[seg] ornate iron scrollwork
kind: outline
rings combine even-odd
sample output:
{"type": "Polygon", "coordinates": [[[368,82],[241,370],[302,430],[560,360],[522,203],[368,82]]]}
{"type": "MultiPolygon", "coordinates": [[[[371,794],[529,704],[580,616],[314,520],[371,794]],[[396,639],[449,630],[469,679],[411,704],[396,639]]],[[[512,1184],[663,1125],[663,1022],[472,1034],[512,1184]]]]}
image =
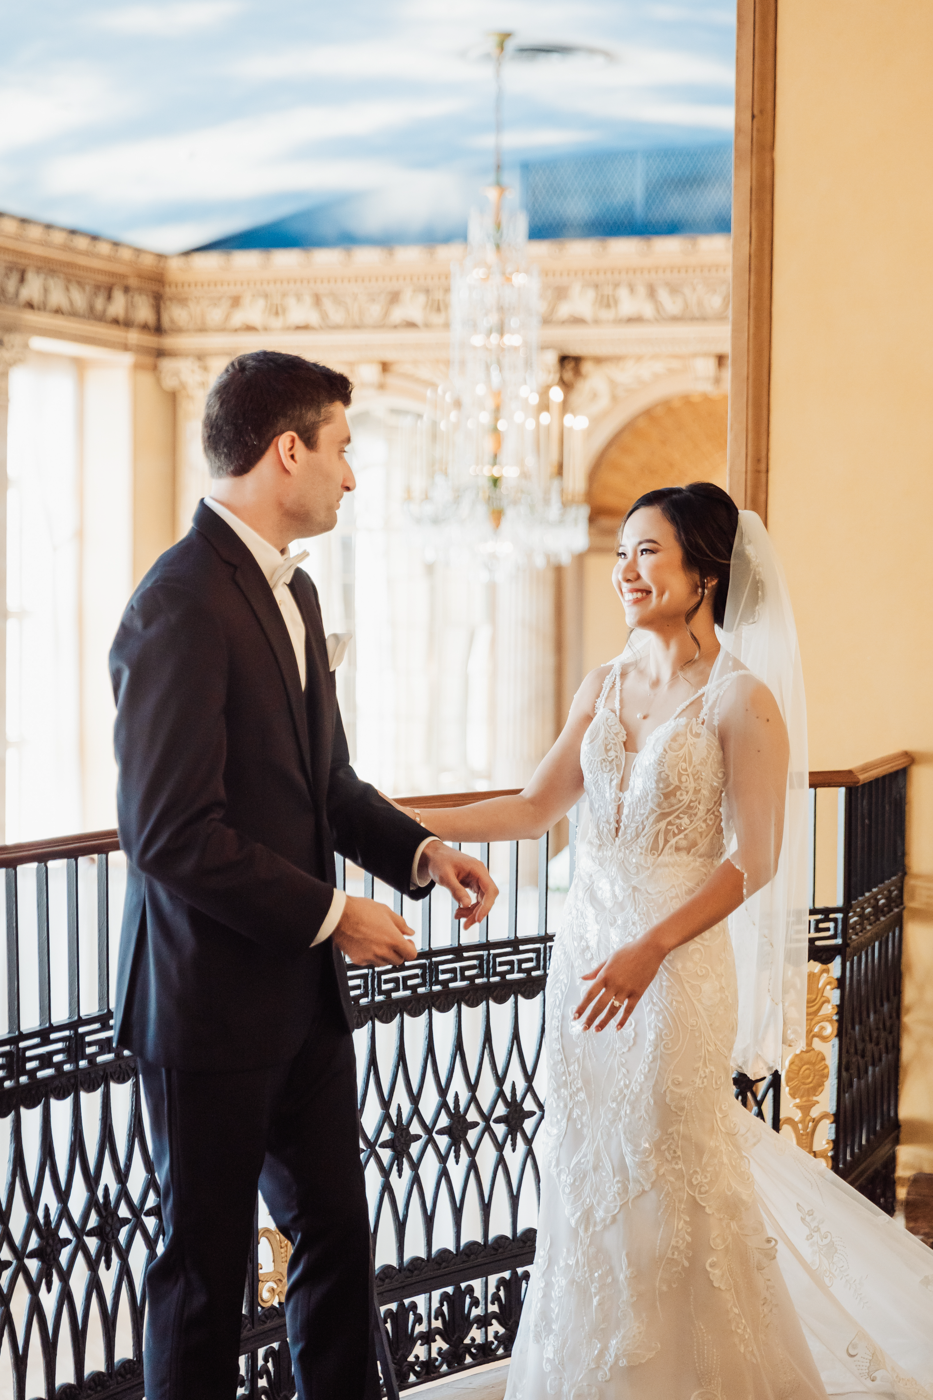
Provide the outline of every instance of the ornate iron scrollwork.
{"type": "Polygon", "coordinates": [[[422,1330],[424,1319],[415,1301],[402,1298],[393,1306],[381,1308],[381,1316],[387,1333],[389,1356],[398,1384],[404,1386],[422,1378],[426,1373],[428,1364],[417,1349],[428,1339],[428,1334],[422,1330]]]}
{"type": "Polygon", "coordinates": [[[780,1128],[790,1127],[800,1148],[828,1164],[832,1164],[832,1142],[829,1138],[817,1148],[816,1135],[820,1126],[832,1124],[834,1115],[828,1109],[814,1115],[813,1110],[819,1102],[830,1078],[830,1064],[826,1054],[815,1046],[814,1042],[829,1046],[836,1035],[835,1008],[832,997],[838,985],[835,977],[821,964],[812,964],[808,967],[805,1046],[790,1056],[786,1066],[783,1082],[794,1103],[796,1117],[785,1116],[780,1119],[780,1128]]]}
{"type": "Polygon", "coordinates": [[[284,1304],[287,1282],[287,1268],[292,1249],[290,1242],[276,1228],[264,1227],[258,1231],[259,1243],[265,1242],[269,1247],[272,1258],[272,1266],[269,1270],[258,1269],[258,1300],[261,1308],[268,1308],[275,1304],[284,1304]]]}

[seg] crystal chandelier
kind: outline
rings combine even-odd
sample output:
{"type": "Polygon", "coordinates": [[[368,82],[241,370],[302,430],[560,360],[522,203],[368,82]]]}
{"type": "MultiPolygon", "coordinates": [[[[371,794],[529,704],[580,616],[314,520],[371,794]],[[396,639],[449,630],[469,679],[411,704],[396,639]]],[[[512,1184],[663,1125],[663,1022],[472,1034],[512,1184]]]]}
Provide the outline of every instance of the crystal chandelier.
{"type": "Polygon", "coordinates": [[[585,502],[585,417],[565,413],[560,385],[542,386],[538,367],[539,277],[527,258],[527,216],[521,211],[503,212],[506,189],[501,180],[501,66],[509,33],[493,34],[496,95],[495,180],[485,191],[490,206],[470,213],[466,258],[452,267],[450,381],[429,392],[425,415],[419,424],[407,509],[428,559],[451,559],[467,554],[480,561],[490,575],[531,564],[565,563],[588,547],[588,507],[585,502]]]}

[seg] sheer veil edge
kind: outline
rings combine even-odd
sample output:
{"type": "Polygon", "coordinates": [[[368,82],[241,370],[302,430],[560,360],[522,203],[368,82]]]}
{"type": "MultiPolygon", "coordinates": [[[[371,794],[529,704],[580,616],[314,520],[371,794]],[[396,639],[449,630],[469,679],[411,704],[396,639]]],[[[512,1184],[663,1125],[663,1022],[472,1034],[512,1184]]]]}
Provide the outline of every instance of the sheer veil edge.
{"type": "MultiPolygon", "coordinates": [[[[767,530],[756,512],[741,510],[732,556],[730,583],[720,640],[722,648],[710,678],[711,692],[727,689],[726,679],[738,669],[746,668],[771,691],[783,718],[789,742],[789,763],[783,795],[776,790],[772,804],[759,803],[758,819],[775,827],[756,834],[763,848],[770,839],[777,850],[780,832],[780,852],[773,878],[750,895],[729,921],[738,978],[738,1028],[733,1057],[734,1068],[756,1079],[781,1066],[787,1051],[802,1045],[805,1029],[809,910],[809,784],[805,690],[794,615],[783,570],[767,530]]],[[[727,781],[724,821],[728,855],[735,856],[736,841],[729,806],[727,781]]]]}

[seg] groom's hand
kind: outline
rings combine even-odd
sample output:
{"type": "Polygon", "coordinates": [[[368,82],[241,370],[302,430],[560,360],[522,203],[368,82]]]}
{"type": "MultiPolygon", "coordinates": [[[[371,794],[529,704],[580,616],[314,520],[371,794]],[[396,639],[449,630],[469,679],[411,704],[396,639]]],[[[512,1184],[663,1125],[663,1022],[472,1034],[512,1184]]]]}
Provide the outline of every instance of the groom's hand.
{"type": "Polygon", "coordinates": [[[499,892],[486,867],[478,860],[452,848],[437,840],[425,847],[419,863],[419,877],[426,875],[437,884],[449,890],[458,907],[455,912],[455,918],[462,920],[464,930],[486,919],[499,892]]]}
{"type": "Polygon", "coordinates": [[[333,934],[334,941],[350,962],[358,966],[398,965],[416,956],[417,950],[413,940],[413,931],[402,918],[386,906],[371,899],[347,896],[343,914],[333,934]]]}

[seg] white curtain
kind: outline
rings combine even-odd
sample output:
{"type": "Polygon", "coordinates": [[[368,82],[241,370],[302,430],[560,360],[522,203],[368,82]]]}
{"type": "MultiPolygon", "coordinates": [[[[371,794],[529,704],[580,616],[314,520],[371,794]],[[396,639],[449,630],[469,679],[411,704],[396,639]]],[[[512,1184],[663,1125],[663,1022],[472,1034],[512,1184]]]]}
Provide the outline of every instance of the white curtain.
{"type": "Polygon", "coordinates": [[[81,830],[80,677],[80,486],[79,475],[80,377],[75,361],[62,357],[43,356],[13,368],[10,373],[7,522],[7,659],[6,716],[7,736],[6,840],[14,842],[81,830]]]}
{"type": "Polygon", "coordinates": [[[115,767],[112,742],[113,704],[107,661],[110,644],[132,588],[132,484],[131,357],[34,353],[10,371],[9,390],[6,570],[7,632],[6,677],[6,840],[11,843],[115,825],[115,767]]]}
{"type": "Polygon", "coordinates": [[[405,517],[405,501],[418,418],[417,411],[386,402],[351,408],[352,462],[358,488],[342,505],[335,532],[301,544],[311,554],[305,566],[319,587],[326,631],[354,631],[354,641],[338,675],[338,694],[354,761],[361,775],[388,793],[402,795],[484,788],[490,783],[492,588],[467,569],[440,562],[429,564],[405,517]]]}

